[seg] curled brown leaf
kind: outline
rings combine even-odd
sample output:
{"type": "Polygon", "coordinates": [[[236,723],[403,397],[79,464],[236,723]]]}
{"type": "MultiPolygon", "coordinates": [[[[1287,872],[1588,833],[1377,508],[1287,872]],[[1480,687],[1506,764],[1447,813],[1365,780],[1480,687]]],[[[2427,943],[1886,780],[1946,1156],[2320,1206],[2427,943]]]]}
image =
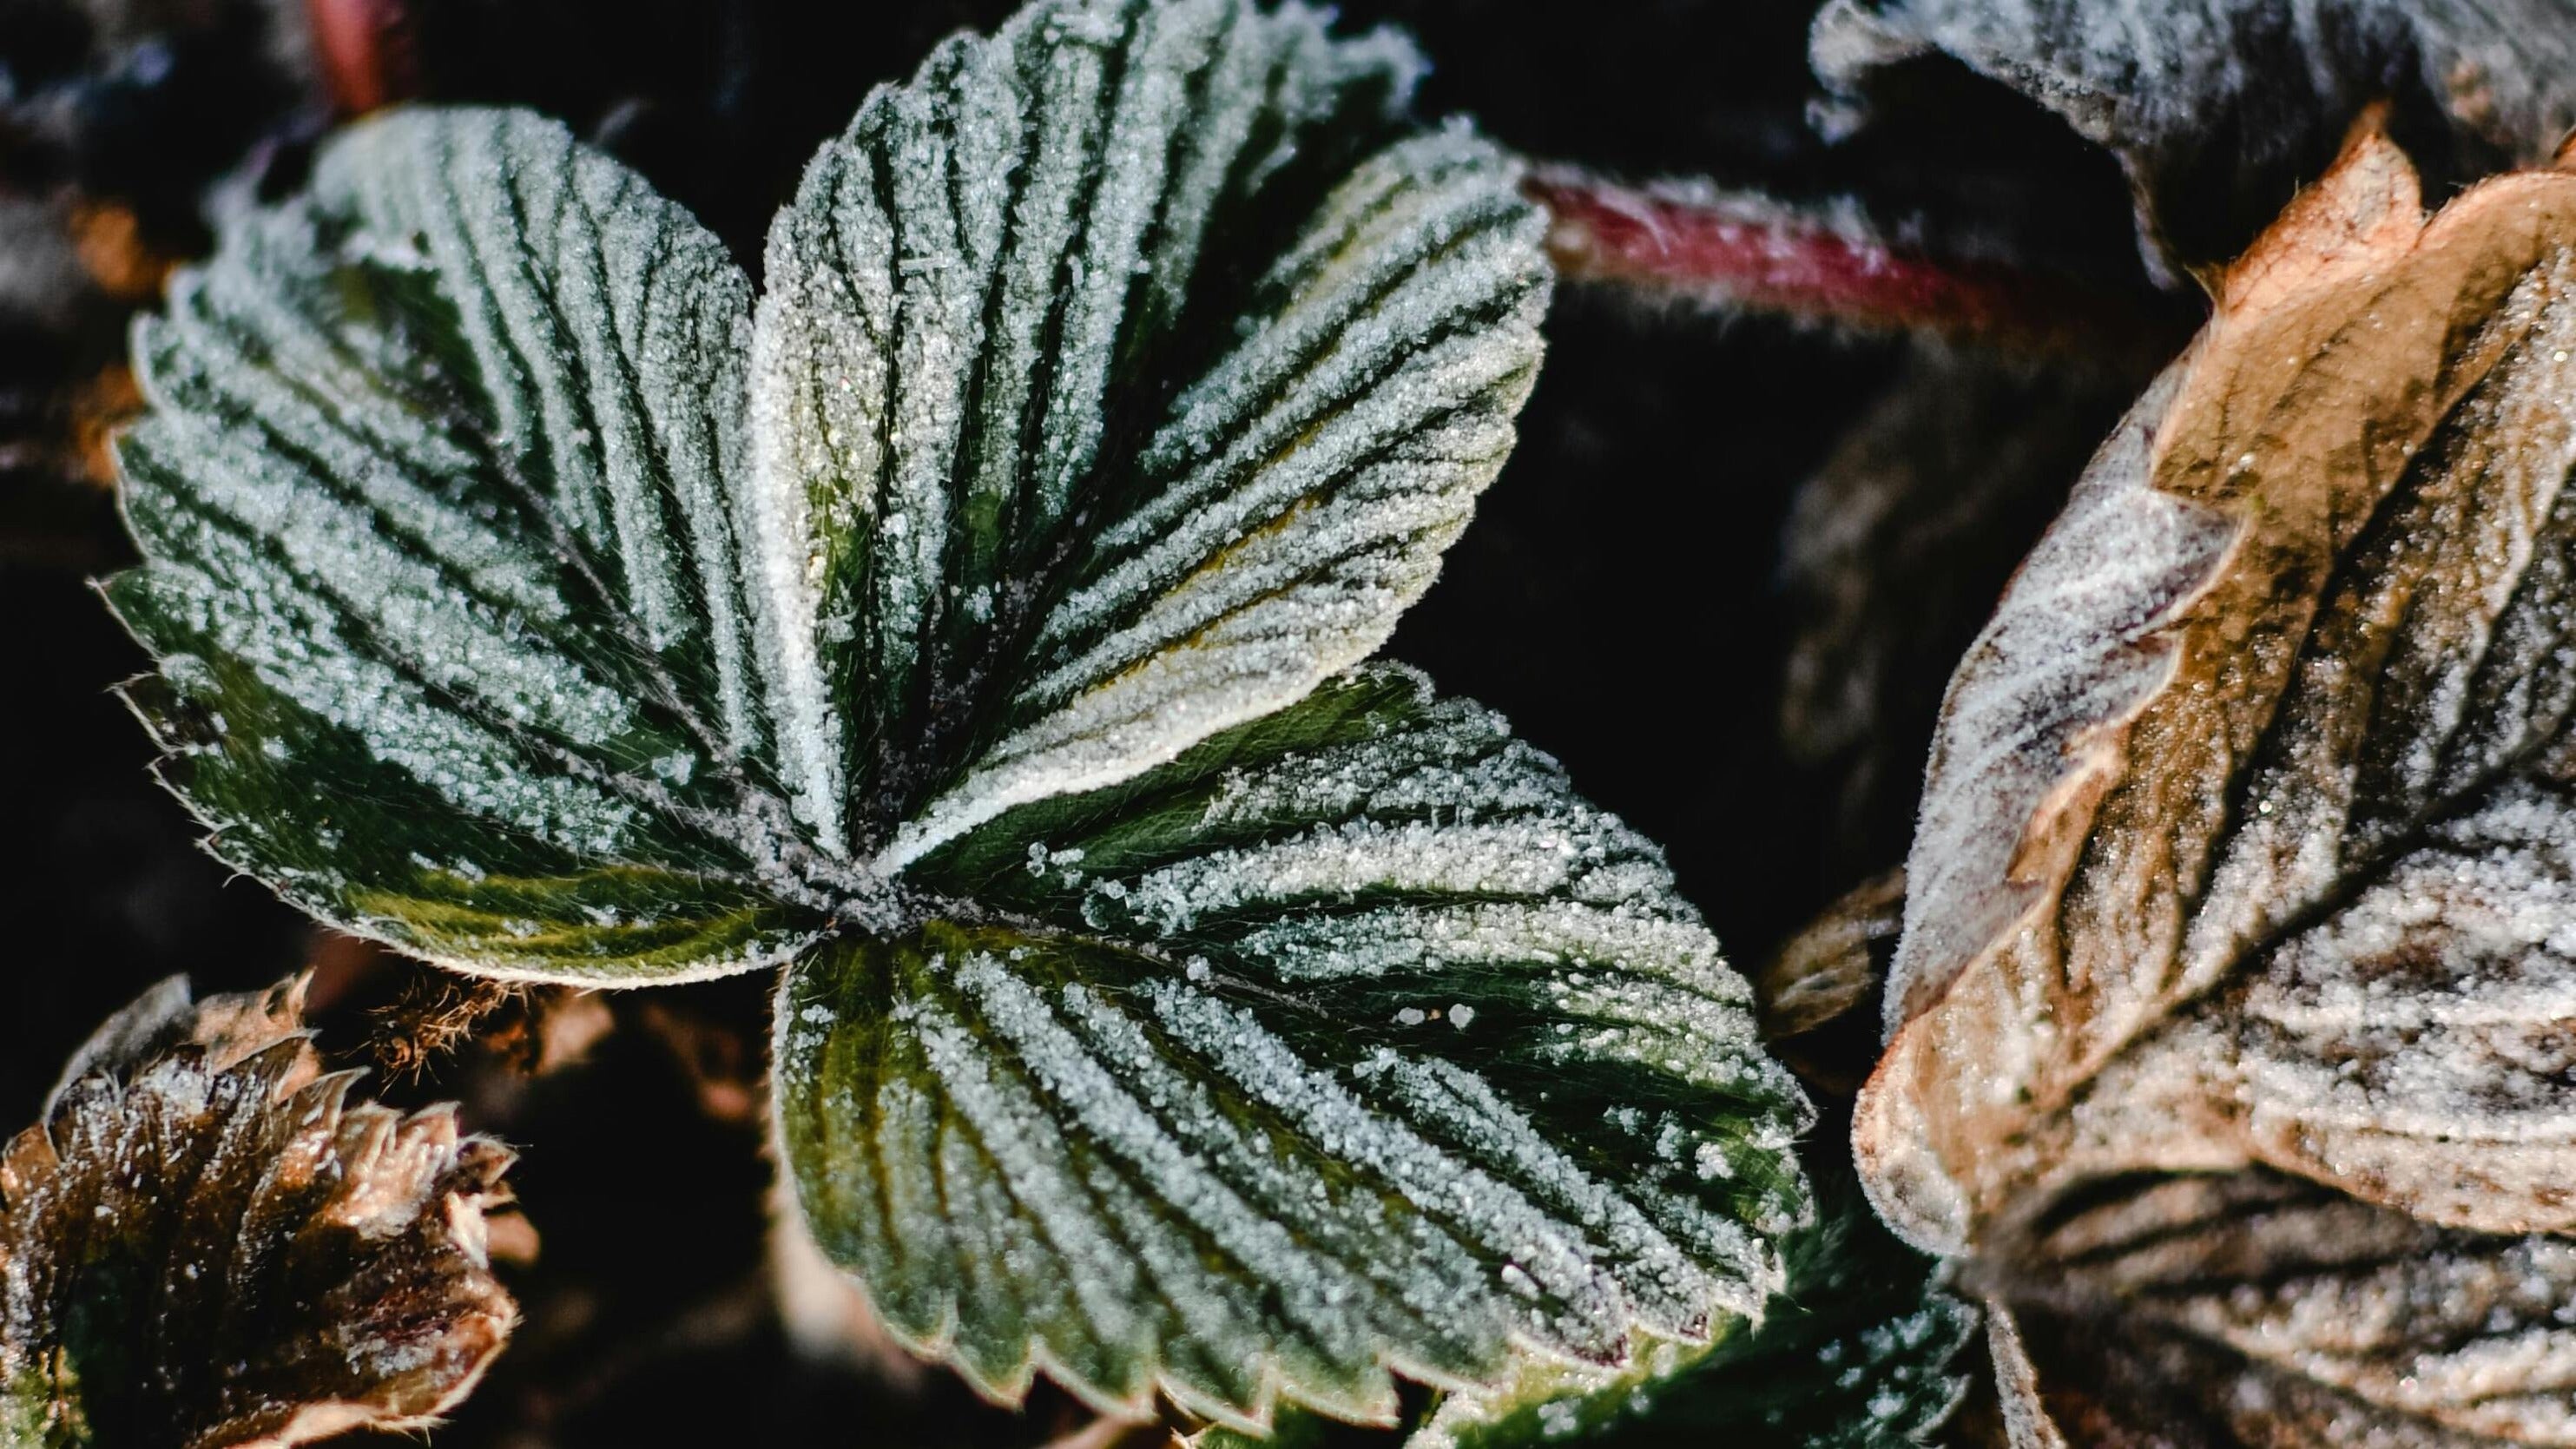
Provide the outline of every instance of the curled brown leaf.
{"type": "Polygon", "coordinates": [[[1890,987],[1891,1046],[1863,1102],[1856,1140],[1882,1206],[1918,1242],[1956,1253],[2031,1191],[2078,1174],[2272,1163],[2462,1226],[2511,1231],[2576,1224],[2576,1113],[2544,1080],[2513,1089],[2463,1054],[2510,1055],[2501,1019],[2562,1020],[2576,1011],[2576,967],[2548,953],[2551,922],[2572,921],[2547,872],[2576,841],[2560,744],[2576,691],[2576,659],[2559,646],[2576,594],[2576,495],[2563,488],[2576,453],[2576,173],[2531,172],[2480,185],[2427,222],[2402,153],[2373,132],[2227,276],[2218,318],[2107,444],[1952,682],[1910,867],[1911,893],[1890,987]],[[2406,1024],[2406,970],[2423,975],[2420,1010],[2457,1003],[2410,1060],[2463,1066],[2402,1084],[2369,1076],[2369,1039],[2406,1024]]]}
{"type": "Polygon", "coordinates": [[[2214,1449],[2242,1445],[2335,1449],[2345,1446],[2567,1445],[2576,1442],[2576,1331],[2563,1306],[2576,1298],[2576,1244],[2551,1235],[2492,1235],[2445,1230],[2286,1175],[2257,1171],[2113,1181],[2058,1207],[2017,1253],[2023,1266],[1988,1313],[2008,1428],[2019,1443],[2126,1449],[2214,1449]]]}
{"type": "Polygon", "coordinates": [[[2576,1222],[2576,533],[2576,171],[2525,172],[2477,185],[2428,219],[2408,159],[2372,125],[2220,282],[2214,320],[2107,442],[1951,682],[1929,776],[1887,999],[1888,1048],[1855,1107],[1854,1149],[1874,1203],[1916,1244],[1951,1256],[2000,1307],[1995,1354],[2015,1442],[2160,1445],[2576,1443],[2576,1341],[2562,1341],[2564,1233],[2576,1222]],[[2454,1364],[2441,1356],[2481,1335],[2490,1343],[2454,1364]],[[2308,1262],[2347,1249],[2385,1258],[2308,1262]]]}
{"type": "Polygon", "coordinates": [[[1754,981],[1758,1024],[1769,1049],[1811,1085],[1838,1099],[1848,1099],[1858,1088],[1875,1053],[1877,1009],[1899,928],[1905,889],[1903,870],[1892,870],[1868,879],[1837,899],[1782,946],[1754,981]]]}
{"type": "Polygon", "coordinates": [[[0,1153],[0,1442],[72,1449],[81,1446],[291,1446],[353,1429],[421,1427],[463,1397],[509,1336],[517,1310],[488,1267],[486,1212],[509,1201],[501,1180],[512,1154],[489,1139],[462,1135],[448,1109],[408,1115],[348,1098],[354,1074],[326,1074],[300,1022],[300,980],[267,993],[191,1001],[185,981],[174,977],[110,1020],[74,1058],[39,1122],[0,1153]]]}

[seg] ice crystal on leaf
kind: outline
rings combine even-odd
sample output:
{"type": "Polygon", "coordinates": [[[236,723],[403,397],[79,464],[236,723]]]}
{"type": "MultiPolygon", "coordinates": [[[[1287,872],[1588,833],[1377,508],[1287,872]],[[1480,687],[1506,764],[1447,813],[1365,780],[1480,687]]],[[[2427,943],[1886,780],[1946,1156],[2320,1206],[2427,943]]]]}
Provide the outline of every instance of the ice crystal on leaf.
{"type": "Polygon", "coordinates": [[[1717,1442],[1749,1449],[1895,1449],[1931,1443],[1969,1385],[1955,1360],[1978,1326],[1975,1310],[1942,1289],[1932,1265],[1895,1242],[1861,1202],[1842,1168],[1835,1210],[1789,1242],[1787,1283],[1763,1321],[1709,1347],[1655,1343],[1624,1369],[1535,1364],[1497,1391],[1459,1391],[1445,1396],[1405,1449],[1508,1449],[1578,1440],[1608,1447],[1717,1442]]]}
{"type": "Polygon", "coordinates": [[[1858,1105],[1854,1147],[1876,1204],[1917,1244],[1958,1257],[1996,1305],[1994,1337],[2018,1444],[2576,1444],[2565,1316],[2576,1114],[2567,1087],[2571,720],[2576,684],[2565,639],[2576,550],[2576,304],[2576,172],[2530,171],[2479,184],[2428,219],[2407,158],[2372,127],[2220,282],[2215,319],[2105,446],[1953,680],[1910,864],[1904,926],[1887,987],[1889,1047],[1858,1105]]]}
{"type": "Polygon", "coordinates": [[[185,981],[174,977],[110,1020],[72,1062],[42,1117],[0,1152],[0,1442],[29,1449],[286,1447],[360,1428],[418,1429],[464,1396],[511,1332],[517,1312],[486,1263],[485,1211],[509,1199],[499,1182],[511,1154],[488,1139],[461,1136],[449,1110],[408,1115],[350,1100],[351,1074],[325,1074],[297,1020],[298,988],[191,1003],[185,981]]]}
{"type": "MultiPolygon", "coordinates": [[[[1403,1449],[1518,1449],[1578,1441],[1618,1449],[1716,1442],[1734,1449],[1899,1449],[1933,1442],[1970,1385],[1962,1354],[1976,1334],[1978,1313],[1948,1289],[1943,1268],[1899,1243],[1869,1210],[1838,1143],[1820,1136],[1805,1156],[1820,1201],[1817,1219],[1784,1242],[1785,1280],[1758,1323],[1741,1323],[1703,1343],[1646,1338],[1622,1365],[1529,1359],[1496,1384],[1450,1387],[1408,1417],[1403,1449]]],[[[1187,1439],[1190,1449],[1249,1449],[1253,1436],[1212,1425],[1187,1439]]],[[[1322,1439],[1311,1416],[1280,1425],[1277,1439],[1293,1445],[1322,1439]]]]}
{"type": "Polygon", "coordinates": [[[824,147],[773,228],[759,297],[709,234],[615,163],[524,113],[415,110],[365,124],[326,149],[309,195],[241,221],[136,341],[151,414],[123,440],[127,510],[148,561],[108,593],[162,664],[133,694],[218,852],[324,919],[469,971],[595,984],[644,984],[789,961],[777,1018],[775,1117],[798,1218],[903,1338],[1007,1396],[1043,1368],[1101,1404],[1141,1411],[1158,1390],[1221,1422],[1257,1426],[1277,1398],[1384,1421],[1397,1369],[1447,1383],[1495,1381],[1525,1352],[1618,1364],[1641,1336],[1700,1343],[1760,1311],[1809,1203],[1791,1148],[1807,1107],[1753,1038],[1746,991],[1647,843],[1573,795],[1553,763],[1406,671],[1366,667],[1501,463],[1538,365],[1549,274],[1514,164],[1471,130],[1409,121],[1418,58],[1396,35],[1332,36],[1318,11],[1220,0],[1047,0],[988,37],[953,38],[824,147]]]}

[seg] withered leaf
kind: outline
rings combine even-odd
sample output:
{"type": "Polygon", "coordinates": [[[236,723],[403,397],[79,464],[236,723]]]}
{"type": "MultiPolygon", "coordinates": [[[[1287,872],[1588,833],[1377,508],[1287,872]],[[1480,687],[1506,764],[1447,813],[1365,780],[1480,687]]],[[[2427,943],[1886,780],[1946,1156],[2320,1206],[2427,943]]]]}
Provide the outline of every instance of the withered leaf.
{"type": "MultiPolygon", "coordinates": [[[[2521,1251],[2524,1235],[2576,1229],[2576,172],[2550,169],[2493,180],[2427,220],[2402,153],[2366,128],[2323,181],[2221,278],[2216,317],[2102,450],[1952,680],[1911,858],[1905,922],[1887,987],[1889,1047],[1855,1107],[1854,1151],[1874,1201],[1898,1231],[2009,1297],[2058,1283],[2082,1289],[2050,1216],[2118,1181],[2309,1179],[2321,1212],[2421,1234],[2481,1263],[2521,1251]]],[[[2348,1438],[2301,1436],[2317,1414],[2357,1435],[2384,1369],[2388,1414],[2459,1400],[2490,1406],[2567,1393],[2561,1291],[2496,1303],[2482,1330],[2510,1340],[2483,1379],[2432,1385],[2429,1349],[2355,1347],[2361,1366],[2337,1366],[2321,1346],[2365,1310],[2430,1324],[2479,1290],[2431,1276],[2289,1306],[2262,1371],[2297,1383],[2219,1393],[2228,1413],[2277,1408],[2266,1429],[2176,1412],[2123,1440],[2069,1429],[2070,1443],[2576,1443],[2576,1420],[2436,1415],[2419,1428],[2348,1438]]],[[[2094,1376],[2107,1402],[2186,1371],[2144,1319],[2113,1314],[2106,1330],[2135,1352],[2094,1376]]],[[[2229,1313],[2290,1270],[2242,1253],[2249,1286],[2210,1300],[2229,1313]]],[[[2157,1252],[2230,1252],[2214,1227],[2177,1230],[2157,1252]]],[[[2156,1186],[2140,1200],[2169,1205],[2203,1187],[2156,1186]]]]}
{"type": "Polygon", "coordinates": [[[2444,169],[2469,176],[2501,164],[2538,162],[2576,120],[2576,21],[2563,0],[1910,0],[1833,0],[1819,12],[1810,41],[1813,66],[1828,87],[1851,101],[1892,90],[1890,69],[1922,56],[1941,54],[2026,95],[2117,155],[2135,193],[2141,233],[2155,258],[2198,267],[2233,254],[2332,155],[2341,130],[2367,105],[2392,95],[2405,104],[2423,140],[2441,146],[2444,169]]]}
{"type": "Polygon", "coordinates": [[[1766,1039],[1776,1041],[1809,1033],[1861,1007],[1880,987],[1886,964],[1877,958],[1898,933],[1905,890],[1905,874],[1898,869],[1868,879],[1839,898],[1784,945],[1756,982],[1760,1023],[1766,1039]]]}
{"type": "Polygon", "coordinates": [[[1842,1101],[1855,1094],[1876,1056],[1884,983],[1901,927],[1906,878],[1900,868],[1870,878],[1835,900],[1780,948],[1754,982],[1759,1027],[1770,1050],[1809,1084],[1842,1101]]]}
{"type": "Polygon", "coordinates": [[[2235,1167],[2260,1159],[2459,1226],[2518,1231],[2576,1225],[2576,1114],[2547,1055],[2576,999],[2567,868],[2576,854],[2565,724],[2576,697],[2576,657],[2563,648],[2576,546],[2570,389],[2576,386],[2576,173],[2525,173],[2476,187],[2427,224],[2404,156],[2372,133],[2229,274],[2218,317],[2108,443],[1954,678],[1930,774],[1889,1000],[1891,1047],[1862,1102],[1857,1141],[1882,1205],[1917,1242],[1955,1252],[2031,1188],[2101,1170],[2235,1167]]]}
{"type": "Polygon", "coordinates": [[[2106,1449],[2184,1449],[2576,1444],[2576,1244],[2548,1235],[2488,1235],[2441,1229],[2289,1176],[2252,1171],[2113,1181],[2037,1224],[1987,1317],[2004,1390],[2004,1417],[2018,1445],[2078,1445],[2106,1449]]]}
{"type": "Polygon", "coordinates": [[[512,1155],[494,1141],[461,1135],[451,1111],[410,1114],[347,1100],[355,1074],[327,1074],[299,1021],[301,984],[192,1004],[185,980],[173,977],[110,1020],[73,1061],[39,1123],[0,1153],[0,1444],[61,1449],[294,1445],[357,1428],[421,1427],[465,1395],[509,1335],[517,1310],[486,1264],[486,1211],[508,1200],[500,1179],[512,1155]]]}

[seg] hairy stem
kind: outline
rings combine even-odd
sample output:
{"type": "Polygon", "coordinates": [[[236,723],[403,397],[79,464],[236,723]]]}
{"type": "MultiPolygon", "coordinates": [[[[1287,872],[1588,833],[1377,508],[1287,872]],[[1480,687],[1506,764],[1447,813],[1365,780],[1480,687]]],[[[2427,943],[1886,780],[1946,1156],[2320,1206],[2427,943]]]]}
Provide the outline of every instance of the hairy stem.
{"type": "Polygon", "coordinates": [[[417,96],[421,90],[412,9],[404,0],[307,0],[308,21],[322,72],[336,110],[345,118],[362,115],[417,96]]]}
{"type": "Polygon", "coordinates": [[[1727,192],[1701,181],[1624,186],[1569,166],[1535,167],[1524,187],[1552,216],[1548,250],[1563,278],[1624,289],[1644,298],[1732,311],[1768,313],[1875,334],[1927,333],[1968,343],[2056,358],[2092,359],[2120,367],[2169,354],[2197,319],[2179,302],[1989,260],[1948,257],[1883,237],[1851,207],[1797,207],[1753,193],[1727,192]]]}

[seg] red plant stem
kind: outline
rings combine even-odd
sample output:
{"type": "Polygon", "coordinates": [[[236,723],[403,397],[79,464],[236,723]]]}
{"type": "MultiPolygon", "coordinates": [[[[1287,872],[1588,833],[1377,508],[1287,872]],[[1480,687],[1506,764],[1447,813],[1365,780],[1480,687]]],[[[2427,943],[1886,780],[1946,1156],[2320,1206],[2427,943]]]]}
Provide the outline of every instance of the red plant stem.
{"type": "Polygon", "coordinates": [[[317,55],[335,107],[341,115],[354,117],[415,96],[419,90],[417,57],[412,35],[410,7],[402,0],[307,0],[307,13],[317,55]]]}
{"type": "Polygon", "coordinates": [[[1917,332],[2056,357],[2096,358],[2117,365],[2169,354],[2192,324],[2186,306],[1990,261],[1950,259],[1886,241],[1852,219],[1699,186],[1628,187],[1567,168],[1540,168],[1527,181],[1525,191],[1550,212],[1549,250],[1563,278],[1624,287],[1645,296],[1728,309],[1771,313],[1876,333],[1917,332]]]}

